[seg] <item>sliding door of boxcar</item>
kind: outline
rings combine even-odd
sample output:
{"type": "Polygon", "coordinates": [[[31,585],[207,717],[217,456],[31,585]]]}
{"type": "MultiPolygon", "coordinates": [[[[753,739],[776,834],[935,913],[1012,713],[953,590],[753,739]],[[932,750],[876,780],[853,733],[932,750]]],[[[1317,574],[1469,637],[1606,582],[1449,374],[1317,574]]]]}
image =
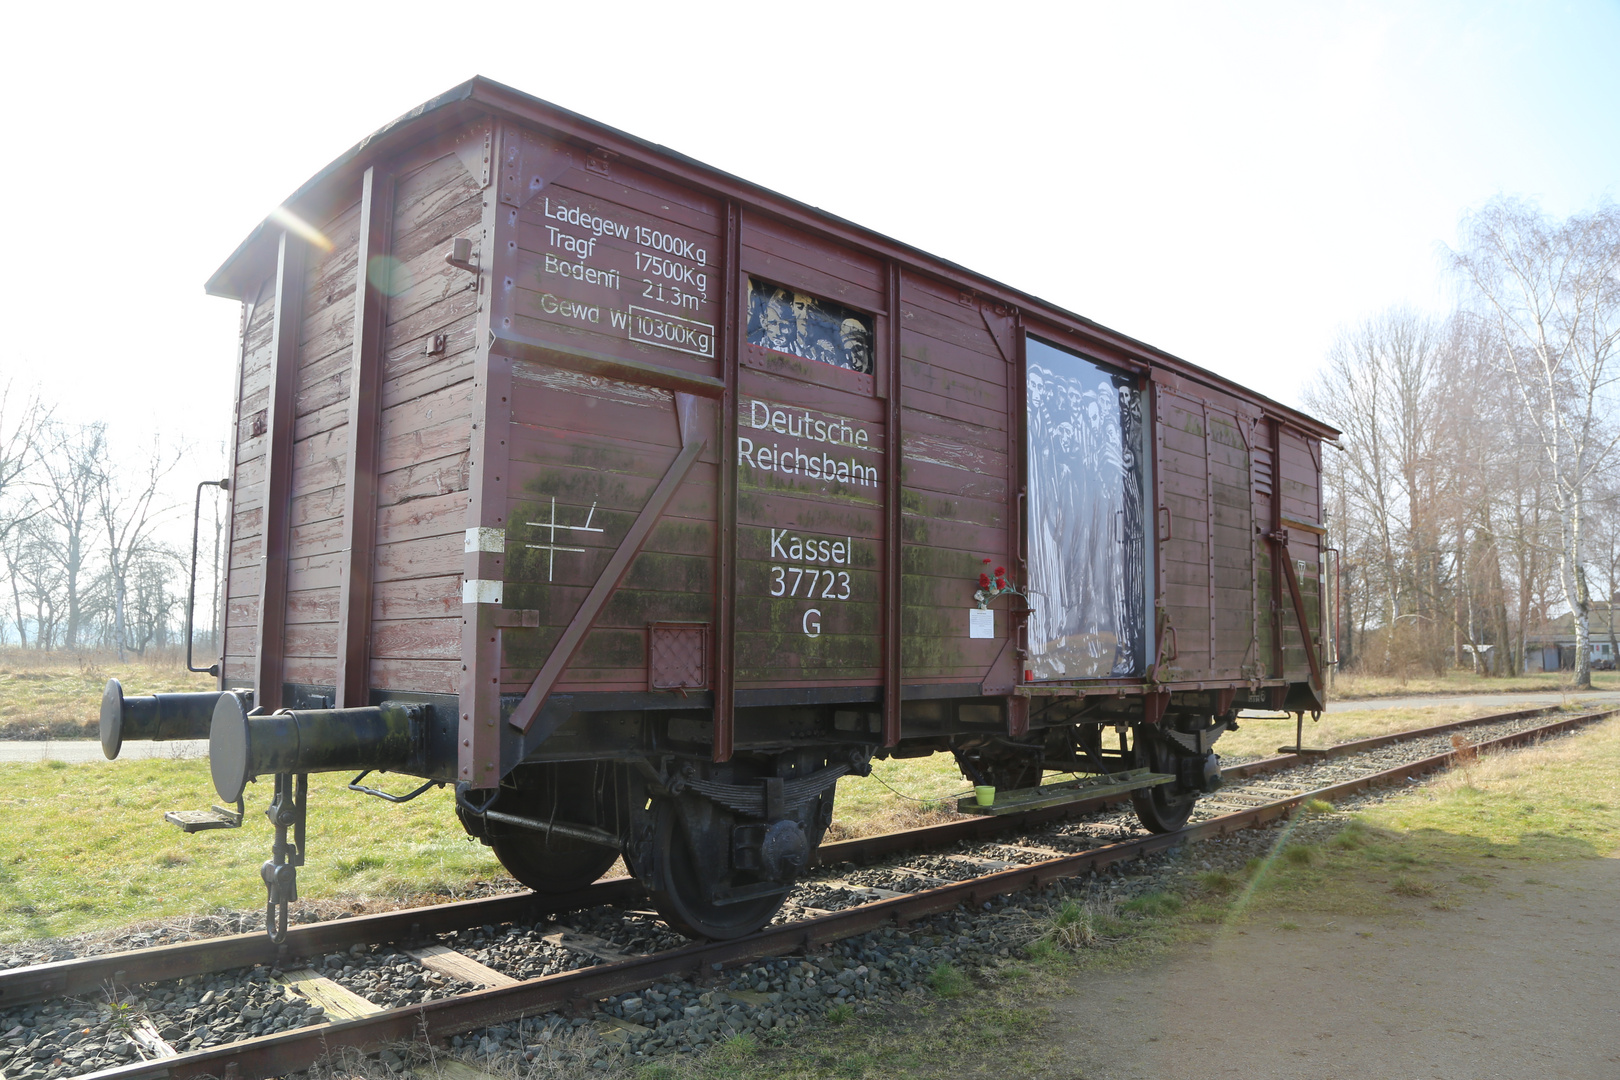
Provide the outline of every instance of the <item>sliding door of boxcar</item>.
{"type": "Polygon", "coordinates": [[[1147,619],[1143,404],[1135,378],[1032,337],[1026,339],[1028,592],[1030,606],[1028,667],[1035,681],[1132,677],[1145,673],[1149,638],[1147,619]]]}
{"type": "Polygon", "coordinates": [[[1164,679],[1242,678],[1258,649],[1254,629],[1254,540],[1248,446],[1236,416],[1224,403],[1179,392],[1160,384],[1157,388],[1157,459],[1162,528],[1169,535],[1160,542],[1160,569],[1167,642],[1164,679]]]}
{"type": "Polygon", "coordinates": [[[745,216],[741,247],[746,315],[738,368],[737,467],[736,671],[739,704],[780,699],[775,688],[877,686],[882,680],[882,576],[886,497],[887,405],[878,395],[877,367],[892,361],[882,351],[883,266],[876,260],[759,215],[745,216]]]}

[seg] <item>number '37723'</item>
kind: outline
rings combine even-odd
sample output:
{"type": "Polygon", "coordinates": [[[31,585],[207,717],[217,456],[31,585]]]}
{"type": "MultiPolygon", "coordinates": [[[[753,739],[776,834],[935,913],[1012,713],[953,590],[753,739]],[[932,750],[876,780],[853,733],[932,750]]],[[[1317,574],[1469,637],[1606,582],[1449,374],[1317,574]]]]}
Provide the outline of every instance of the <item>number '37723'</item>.
{"type": "Polygon", "coordinates": [[[850,574],[846,571],[823,570],[814,567],[780,566],[771,566],[771,596],[803,596],[809,598],[848,600],[851,594],[850,574]]]}

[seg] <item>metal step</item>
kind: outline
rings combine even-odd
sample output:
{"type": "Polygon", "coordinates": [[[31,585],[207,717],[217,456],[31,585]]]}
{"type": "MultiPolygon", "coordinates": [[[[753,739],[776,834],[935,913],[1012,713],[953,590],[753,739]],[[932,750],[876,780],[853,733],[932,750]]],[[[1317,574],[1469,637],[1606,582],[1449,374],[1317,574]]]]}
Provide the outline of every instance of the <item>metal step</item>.
{"type": "Polygon", "coordinates": [[[218,829],[239,828],[242,823],[242,815],[240,811],[233,811],[214,805],[208,810],[182,810],[165,812],[164,819],[188,833],[218,829]]]}
{"type": "Polygon", "coordinates": [[[958,800],[957,810],[960,814],[998,815],[1086,800],[1104,796],[1118,795],[1175,781],[1176,776],[1156,773],[1144,768],[1028,789],[998,792],[992,806],[979,806],[973,796],[958,800]]]}

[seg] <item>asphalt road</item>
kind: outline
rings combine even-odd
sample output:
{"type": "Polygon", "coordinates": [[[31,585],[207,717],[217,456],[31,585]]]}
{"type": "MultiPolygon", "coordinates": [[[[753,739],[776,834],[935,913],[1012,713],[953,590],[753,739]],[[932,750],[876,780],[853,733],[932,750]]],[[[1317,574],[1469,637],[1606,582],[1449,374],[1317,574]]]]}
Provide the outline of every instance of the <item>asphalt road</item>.
{"type": "MultiPolygon", "coordinates": [[[[106,761],[99,740],[94,739],[75,740],[0,740],[0,763],[15,762],[29,763],[50,760],[78,763],[106,761]]],[[[165,742],[135,741],[125,742],[121,750],[120,760],[150,758],[170,759],[201,758],[207,754],[207,740],[178,740],[165,742]]]]}

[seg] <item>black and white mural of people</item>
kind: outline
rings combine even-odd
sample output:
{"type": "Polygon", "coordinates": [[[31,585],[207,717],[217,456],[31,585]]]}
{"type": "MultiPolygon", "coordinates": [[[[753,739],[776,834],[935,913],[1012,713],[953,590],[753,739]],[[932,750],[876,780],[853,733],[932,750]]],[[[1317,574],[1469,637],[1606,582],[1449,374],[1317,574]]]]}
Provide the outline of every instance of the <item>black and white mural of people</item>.
{"type": "Polygon", "coordinates": [[[1145,671],[1147,637],[1141,399],[1133,379],[1029,337],[1026,341],[1029,481],[1029,663],[1034,679],[1079,679],[1133,676],[1145,671]]]}
{"type": "Polygon", "coordinates": [[[870,318],[850,309],[789,289],[750,278],[747,339],[750,344],[866,374],[873,373],[872,344],[873,331],[870,318]]]}

